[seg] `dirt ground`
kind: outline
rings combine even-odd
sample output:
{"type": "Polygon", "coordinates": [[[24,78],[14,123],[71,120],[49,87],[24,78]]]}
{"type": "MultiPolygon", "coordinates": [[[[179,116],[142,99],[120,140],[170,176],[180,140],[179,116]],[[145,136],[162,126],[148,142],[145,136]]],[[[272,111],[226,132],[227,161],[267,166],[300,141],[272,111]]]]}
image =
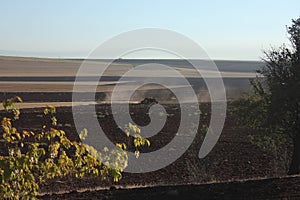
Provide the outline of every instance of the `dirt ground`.
{"type": "MultiPolygon", "coordinates": [[[[198,152],[203,139],[203,133],[199,131],[189,149],[177,160],[165,168],[155,171],[141,174],[137,173],[124,173],[120,182],[114,183],[110,180],[103,181],[98,178],[92,178],[76,179],[69,177],[62,180],[51,180],[42,186],[42,193],[48,193],[71,192],[71,194],[65,195],[47,195],[42,197],[46,199],[97,199],[101,198],[124,199],[128,199],[147,198],[143,195],[146,190],[149,195],[149,199],[159,197],[159,194],[166,194],[168,198],[178,198],[188,194],[192,198],[201,195],[204,199],[217,198],[221,198],[221,195],[230,198],[248,197],[249,192],[246,188],[250,187],[255,191],[262,186],[268,190],[273,190],[273,181],[270,182],[270,188],[265,185],[265,181],[259,182],[251,182],[225,183],[234,180],[238,180],[279,177],[286,175],[286,162],[288,162],[289,156],[275,157],[275,152],[265,151],[250,143],[246,136],[250,133],[243,128],[236,126],[234,118],[230,113],[226,118],[225,125],[221,136],[217,144],[205,159],[198,159],[198,152]],[[81,191],[87,189],[98,189],[99,191],[78,193],[74,191],[81,191]],[[215,184],[203,185],[203,183],[220,182],[226,182],[221,184],[215,184]],[[127,189],[130,188],[139,188],[141,187],[147,187],[150,189],[127,189]],[[114,190],[114,188],[124,188],[120,190],[114,190]],[[125,194],[133,194],[129,197],[125,194]],[[195,186],[185,186],[191,184],[195,186]],[[168,187],[171,185],[176,185],[173,187],[168,187]],[[104,190],[110,188],[113,190],[104,190]]],[[[169,115],[166,124],[160,133],[150,138],[151,144],[151,148],[144,151],[154,151],[162,147],[172,140],[176,132],[176,126],[174,126],[180,119],[180,109],[179,104],[165,104],[164,107],[169,115]]],[[[107,136],[110,140],[115,142],[124,139],[120,130],[114,121],[110,106],[107,104],[96,105],[97,117],[99,123],[107,136]]],[[[39,130],[43,120],[42,108],[29,108],[21,110],[21,118],[15,124],[18,129],[29,129],[39,130]]],[[[78,139],[71,110],[71,107],[57,107],[57,117],[59,121],[59,128],[65,130],[71,139],[78,139]]],[[[130,108],[132,112],[132,118],[137,124],[144,125],[149,123],[149,118],[146,114],[150,106],[146,105],[142,105],[132,104],[130,108]]],[[[210,104],[201,104],[200,109],[202,112],[200,127],[209,123],[210,104]]],[[[292,188],[285,188],[290,181],[288,178],[285,184],[274,180],[274,192],[278,191],[285,191],[292,188]]],[[[262,197],[271,197],[272,191],[265,193],[260,189],[262,197]]],[[[187,104],[180,108],[186,110],[193,109],[187,104]]],[[[295,182],[298,183],[298,179],[291,179],[291,183],[295,182]]],[[[1,111],[0,117],[4,117],[4,111],[1,111]]]]}
{"type": "Polygon", "coordinates": [[[155,199],[163,200],[168,199],[172,200],[187,199],[228,199],[262,200],[269,199],[299,199],[300,197],[299,191],[300,187],[300,177],[287,177],[283,178],[276,178],[240,181],[234,181],[217,183],[181,185],[171,186],[159,186],[130,189],[118,189],[114,188],[105,190],[90,190],[82,192],[78,192],[74,191],[66,194],[54,195],[48,195],[42,196],[42,199],[49,200],[74,199],[78,200],[87,199],[120,199],[124,200],[155,199]]]}
{"type": "MultiPolygon", "coordinates": [[[[200,125],[197,134],[187,151],[177,160],[171,164],[159,170],[146,173],[123,173],[123,177],[120,182],[114,184],[112,180],[103,181],[98,178],[89,178],[75,179],[71,177],[60,179],[50,180],[41,187],[41,198],[46,199],[178,199],[184,198],[189,199],[272,199],[278,198],[293,199],[299,198],[299,189],[300,181],[299,177],[273,178],[285,176],[290,158],[289,147],[278,148],[276,152],[271,150],[262,150],[248,140],[248,134],[254,134],[247,129],[236,125],[234,116],[231,115],[229,106],[224,128],[218,142],[211,152],[203,159],[198,159],[198,153],[204,137],[201,127],[207,126],[210,120],[210,104],[202,102],[199,109],[202,111],[200,125]],[[241,181],[247,179],[255,179],[250,181],[241,181]]],[[[40,130],[43,123],[43,107],[48,104],[54,104],[57,108],[58,128],[65,130],[69,138],[74,140],[78,139],[78,134],[75,128],[71,107],[72,99],[72,89],[75,76],[82,60],[61,60],[26,58],[0,57],[0,100],[18,95],[24,100],[25,104],[19,105],[22,109],[20,119],[14,125],[20,130],[25,129],[40,130]]],[[[95,99],[82,99],[84,106],[96,106],[96,112],[95,116],[108,138],[114,142],[122,142],[124,136],[114,120],[110,105],[105,103],[118,79],[117,75],[133,67],[134,63],[116,63],[106,74],[95,95],[95,99]]],[[[164,107],[168,115],[166,124],[160,132],[154,136],[150,137],[151,145],[150,149],[142,149],[142,152],[158,150],[167,144],[176,136],[181,109],[194,114],[196,110],[187,103],[181,106],[173,101],[165,102],[172,97],[169,93],[158,88],[148,86],[134,97],[133,101],[139,102],[144,96],[154,96],[164,107]]],[[[239,63],[229,71],[224,71],[224,81],[228,97],[235,97],[250,89],[248,78],[254,76],[248,71],[242,71],[235,73],[239,63]]],[[[147,114],[149,105],[130,104],[131,118],[140,126],[146,125],[150,122],[147,114]]],[[[193,77],[194,72],[183,67],[179,67],[182,73],[189,76],[189,81],[194,88],[199,89],[198,98],[206,100],[207,93],[203,93],[203,80],[193,77]]],[[[5,116],[4,111],[0,109],[0,118],[5,116]]],[[[85,87],[89,89],[89,83],[84,82],[85,87]]],[[[188,133],[182,137],[189,137],[188,133]]],[[[86,112],[83,106],[82,112],[86,112]]],[[[95,74],[90,74],[91,78],[95,74]]]]}

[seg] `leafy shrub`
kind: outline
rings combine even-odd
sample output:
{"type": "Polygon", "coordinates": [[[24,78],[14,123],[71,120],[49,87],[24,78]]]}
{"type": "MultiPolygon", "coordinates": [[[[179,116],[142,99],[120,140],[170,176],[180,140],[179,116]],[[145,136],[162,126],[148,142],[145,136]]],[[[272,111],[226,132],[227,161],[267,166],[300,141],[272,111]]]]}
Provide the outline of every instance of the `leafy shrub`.
{"type": "MultiPolygon", "coordinates": [[[[111,175],[114,181],[119,181],[122,177],[122,171],[126,168],[128,159],[125,144],[117,144],[119,149],[110,151],[106,146],[102,154],[95,149],[81,142],[71,141],[67,138],[64,131],[52,128],[57,125],[57,120],[55,116],[56,110],[54,106],[48,106],[44,111],[45,117],[51,121],[51,125],[43,125],[41,132],[24,131],[19,131],[13,126],[13,122],[19,119],[20,111],[15,108],[15,102],[23,102],[19,96],[11,99],[4,100],[2,104],[6,111],[13,114],[13,118],[4,117],[1,122],[2,128],[0,132],[2,136],[1,142],[5,150],[0,155],[0,197],[4,199],[6,198],[13,199],[35,199],[39,191],[40,185],[46,181],[57,177],[74,176],[78,178],[85,176],[100,176],[104,179],[111,175]]],[[[149,141],[141,137],[137,137],[136,147],[142,145],[146,142],[150,145],[149,141]]],[[[79,135],[82,140],[89,134],[85,128],[79,135]]],[[[131,129],[138,130],[138,127],[132,126],[131,129]]]]}
{"type": "Polygon", "coordinates": [[[238,120],[242,125],[249,126],[258,132],[262,134],[257,138],[250,136],[250,139],[260,146],[276,148],[284,144],[289,146],[292,142],[293,148],[291,155],[291,160],[288,174],[300,174],[300,95],[299,91],[300,81],[300,18],[292,21],[292,25],[286,28],[289,35],[290,46],[283,45],[277,49],[274,48],[265,52],[265,65],[262,69],[257,71],[264,79],[258,77],[251,81],[253,92],[241,99],[237,101],[235,112],[238,116],[238,120]]]}

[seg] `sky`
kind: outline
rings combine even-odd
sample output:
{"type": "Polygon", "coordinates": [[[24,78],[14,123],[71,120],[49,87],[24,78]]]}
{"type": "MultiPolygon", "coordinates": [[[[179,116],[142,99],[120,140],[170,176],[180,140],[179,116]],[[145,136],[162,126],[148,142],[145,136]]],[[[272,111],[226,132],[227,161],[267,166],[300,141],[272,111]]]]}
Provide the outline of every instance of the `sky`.
{"type": "MultiPolygon", "coordinates": [[[[249,1],[223,0],[208,0],[204,1],[198,0],[153,0],[149,1],[143,0],[84,0],[41,0],[0,0],[0,55],[44,57],[69,58],[86,58],[93,49],[103,42],[121,33],[135,29],[152,27],[172,30],[184,35],[198,43],[212,59],[235,60],[259,60],[263,55],[262,51],[274,47],[278,47],[283,43],[288,43],[288,36],[286,32],[286,25],[291,25],[291,19],[300,18],[300,0],[277,1],[271,0],[253,0],[249,1]]],[[[168,54],[158,52],[146,53],[141,52],[127,56],[134,58],[168,58],[168,54]]]]}

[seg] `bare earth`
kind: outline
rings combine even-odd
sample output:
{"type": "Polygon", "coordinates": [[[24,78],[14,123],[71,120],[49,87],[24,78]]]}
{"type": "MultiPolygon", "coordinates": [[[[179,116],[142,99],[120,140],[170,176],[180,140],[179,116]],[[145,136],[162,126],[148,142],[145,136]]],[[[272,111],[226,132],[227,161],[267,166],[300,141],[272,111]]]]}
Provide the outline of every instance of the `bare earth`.
{"type": "MultiPolygon", "coordinates": [[[[0,56],[0,91],[3,93],[3,97],[7,97],[6,94],[41,92],[46,93],[72,93],[74,85],[74,81],[78,78],[77,72],[84,60],[68,59],[56,59],[34,58],[12,57],[0,56]]],[[[142,62],[151,63],[151,60],[131,61],[120,61],[110,64],[101,77],[93,72],[84,74],[83,80],[77,81],[77,85],[80,87],[76,92],[90,92],[92,85],[97,85],[96,92],[105,93],[106,98],[100,100],[106,102],[110,100],[109,97],[117,84],[124,92],[128,92],[128,87],[127,83],[133,84],[138,84],[137,81],[131,81],[131,79],[139,80],[142,79],[150,79],[154,77],[168,78],[173,80],[180,77],[170,76],[168,70],[153,70],[149,71],[145,70],[138,70],[133,77],[128,77],[128,81],[117,81],[124,73],[138,65],[142,62]]],[[[243,62],[240,63],[231,61],[218,61],[216,63],[220,70],[226,89],[228,99],[236,98],[244,92],[249,91],[249,83],[248,79],[255,76],[254,69],[261,63],[243,62]]],[[[190,83],[193,87],[198,97],[198,101],[209,101],[209,95],[200,74],[193,68],[187,66],[183,63],[172,60],[158,61],[175,69],[183,75],[190,83]]],[[[138,89],[132,101],[139,101],[148,95],[159,99],[162,103],[168,103],[170,94],[165,88],[159,85],[152,84],[143,86],[138,89]]],[[[104,60],[97,61],[89,61],[89,64],[97,68],[106,68],[109,62],[104,60]]],[[[215,78],[217,72],[205,70],[206,77],[215,78]]],[[[187,85],[173,85],[169,88],[180,88],[183,93],[187,85]]],[[[64,101],[71,101],[69,99],[64,101]]],[[[35,106],[39,106],[37,103],[35,106]]]]}
{"type": "MultiPolygon", "coordinates": [[[[260,149],[247,139],[249,131],[243,127],[238,127],[233,116],[228,112],[222,134],[217,144],[209,155],[203,159],[198,159],[198,154],[203,138],[200,130],[189,148],[180,158],[170,165],[160,170],[141,174],[124,173],[123,178],[119,183],[109,189],[112,184],[111,180],[103,181],[88,178],[76,179],[71,177],[61,180],[51,180],[43,185],[40,198],[46,199],[187,199],[299,199],[299,177],[272,178],[284,176],[287,170],[285,165],[291,157],[283,147],[275,158],[274,153],[260,149]]],[[[125,72],[144,62],[150,63],[154,60],[120,60],[110,65],[102,76],[92,72],[85,74],[79,82],[80,87],[79,91],[83,96],[90,91],[91,86],[97,84],[95,99],[84,99],[79,102],[72,102],[73,85],[82,60],[75,60],[8,57],[0,57],[0,100],[17,95],[21,96],[25,103],[17,104],[18,108],[23,108],[20,118],[15,124],[18,130],[25,130],[29,129],[38,130],[43,122],[43,107],[50,104],[58,107],[57,114],[60,128],[66,131],[71,140],[75,140],[78,136],[72,113],[71,105],[85,105],[83,108],[96,103],[96,117],[105,133],[112,142],[121,141],[123,135],[114,120],[110,105],[104,103],[110,100],[110,96],[116,85],[120,85],[122,92],[128,92],[128,83],[135,85],[140,80],[156,77],[175,80],[181,77],[170,77],[168,71],[151,71],[139,70],[136,75],[122,82],[118,80],[125,72]]],[[[195,114],[192,107],[188,104],[179,105],[173,102],[174,95],[167,89],[159,85],[151,84],[139,88],[131,98],[131,102],[137,102],[148,96],[156,98],[166,109],[168,116],[168,120],[161,132],[150,138],[151,144],[149,151],[154,151],[169,143],[177,133],[176,127],[180,121],[180,109],[189,110],[195,114]]],[[[254,70],[263,64],[259,62],[231,61],[216,61],[222,75],[228,99],[234,99],[250,89],[249,79],[255,76],[254,70]]],[[[188,67],[185,62],[170,60],[159,60],[160,63],[169,65],[185,76],[195,91],[200,102],[206,102],[210,100],[205,83],[198,73],[193,69],[188,67]]],[[[149,124],[148,105],[138,104],[130,104],[132,110],[131,117],[138,124],[149,124]]],[[[201,108],[201,128],[209,122],[210,110],[210,104],[202,103],[201,108]]],[[[90,61],[95,67],[106,67],[107,61],[90,61]]],[[[172,85],[171,88],[176,88],[183,92],[188,85],[172,85]]],[[[6,116],[5,111],[0,107],[1,118],[6,116]]],[[[215,78],[215,72],[209,72],[209,78],[215,78]]],[[[83,114],[87,109],[82,109],[83,114]]],[[[5,146],[0,146],[2,150],[5,146]]]]}

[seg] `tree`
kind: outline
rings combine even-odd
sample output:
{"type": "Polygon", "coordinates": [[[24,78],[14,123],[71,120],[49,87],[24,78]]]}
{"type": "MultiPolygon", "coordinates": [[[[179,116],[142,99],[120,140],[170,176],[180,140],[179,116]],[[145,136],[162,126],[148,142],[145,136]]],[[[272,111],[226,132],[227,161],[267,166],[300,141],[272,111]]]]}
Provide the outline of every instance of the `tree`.
{"type": "Polygon", "coordinates": [[[260,70],[258,72],[261,76],[251,80],[253,92],[248,94],[242,98],[235,102],[236,107],[235,112],[238,116],[238,122],[243,125],[246,125],[266,135],[270,138],[276,138],[281,142],[288,140],[281,140],[286,137],[290,138],[293,144],[293,148],[292,157],[289,169],[288,174],[299,174],[300,158],[300,18],[292,21],[292,25],[287,28],[291,45],[289,46],[283,45],[277,49],[273,48],[269,51],[265,51],[265,57],[263,60],[266,65],[260,70]]]}

